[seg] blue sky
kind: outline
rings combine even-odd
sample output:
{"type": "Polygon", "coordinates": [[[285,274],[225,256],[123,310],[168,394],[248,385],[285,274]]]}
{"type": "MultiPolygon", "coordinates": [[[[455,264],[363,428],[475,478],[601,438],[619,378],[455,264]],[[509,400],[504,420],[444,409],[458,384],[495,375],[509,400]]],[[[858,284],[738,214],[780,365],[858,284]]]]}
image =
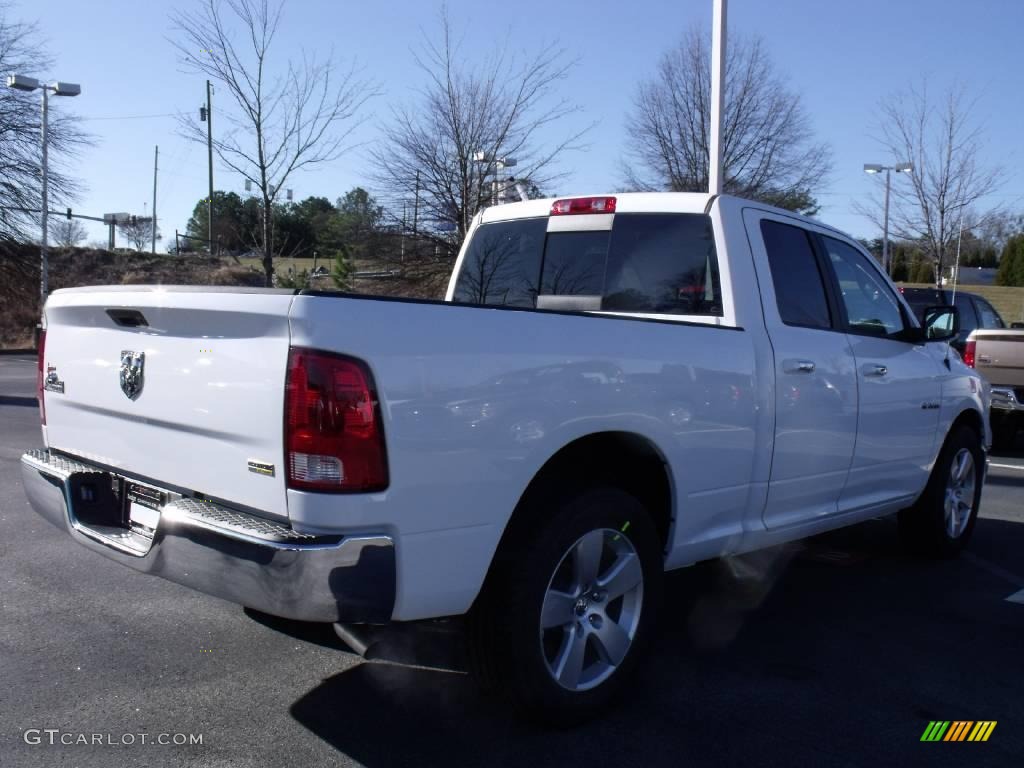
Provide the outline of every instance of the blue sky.
{"type": "MultiPolygon", "coordinates": [[[[819,138],[833,146],[835,169],[822,195],[822,219],[857,236],[878,236],[871,224],[852,211],[853,202],[868,198],[873,181],[861,171],[863,162],[889,162],[872,138],[878,97],[928,77],[932,89],[962,82],[977,99],[975,117],[986,127],[985,157],[1007,165],[1007,183],[990,201],[1024,211],[1024,157],[1021,145],[1024,122],[1024,71],[1019,56],[1024,3],[1019,0],[857,0],[729,0],[730,30],[763,35],[778,70],[801,96],[819,138]]],[[[196,111],[205,98],[205,79],[184,71],[168,38],[170,9],[191,7],[189,0],[166,3],[106,0],[100,5],[69,0],[16,0],[8,12],[15,18],[40,21],[56,64],[48,77],[82,83],[82,96],[50,102],[78,116],[98,141],[73,166],[89,188],[75,209],[88,214],[123,211],[142,214],[152,195],[153,148],[160,144],[158,211],[166,244],[176,228],[183,231],[191,211],[207,189],[205,145],[193,145],[178,136],[171,112],[196,111]]],[[[503,5],[449,0],[450,15],[463,32],[467,57],[484,54],[508,36],[514,47],[530,50],[555,40],[580,61],[561,89],[583,109],[571,125],[599,122],[588,138],[589,149],[565,155],[560,166],[569,175],[556,191],[561,194],[617,189],[625,136],[624,121],[637,82],[652,72],[660,55],[693,23],[710,26],[711,0],[630,3],[608,0],[561,2],[523,0],[503,5]]],[[[356,184],[372,188],[366,147],[374,142],[391,105],[412,101],[422,77],[412,64],[411,49],[419,44],[422,30],[434,31],[440,3],[393,0],[383,3],[289,0],[275,54],[283,59],[305,51],[356,60],[384,91],[363,112],[368,119],[352,138],[359,146],[328,167],[292,179],[296,200],[314,194],[334,199],[356,184]]],[[[217,166],[215,187],[242,192],[242,179],[217,166]]],[[[90,226],[90,240],[105,238],[103,226],[90,226]]]]}

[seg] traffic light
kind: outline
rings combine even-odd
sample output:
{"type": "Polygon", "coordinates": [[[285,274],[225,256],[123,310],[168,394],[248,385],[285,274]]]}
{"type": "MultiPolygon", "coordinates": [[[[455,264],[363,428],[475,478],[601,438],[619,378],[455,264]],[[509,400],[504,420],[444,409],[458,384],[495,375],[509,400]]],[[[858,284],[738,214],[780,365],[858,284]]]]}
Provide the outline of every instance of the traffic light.
{"type": "Polygon", "coordinates": [[[66,216],[68,220],[72,220],[72,208],[68,207],[66,210],[66,216]]]}
{"type": "Polygon", "coordinates": [[[200,118],[201,122],[205,122],[207,119],[207,111],[205,106],[200,106],[200,118]]]}

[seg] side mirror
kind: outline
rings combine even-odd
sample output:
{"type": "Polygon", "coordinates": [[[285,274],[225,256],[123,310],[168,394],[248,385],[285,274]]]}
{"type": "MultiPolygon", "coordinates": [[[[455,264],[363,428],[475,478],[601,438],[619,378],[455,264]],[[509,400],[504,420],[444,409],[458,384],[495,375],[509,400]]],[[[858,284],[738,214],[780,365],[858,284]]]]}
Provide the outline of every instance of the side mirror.
{"type": "Polygon", "coordinates": [[[925,341],[949,341],[956,337],[960,330],[959,311],[957,307],[951,306],[933,306],[925,309],[922,323],[925,341]]]}

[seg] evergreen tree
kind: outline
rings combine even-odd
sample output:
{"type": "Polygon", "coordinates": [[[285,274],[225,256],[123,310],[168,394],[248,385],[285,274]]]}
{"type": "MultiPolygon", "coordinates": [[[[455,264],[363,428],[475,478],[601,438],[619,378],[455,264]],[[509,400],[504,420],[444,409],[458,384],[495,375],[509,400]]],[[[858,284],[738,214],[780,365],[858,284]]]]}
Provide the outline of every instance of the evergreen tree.
{"type": "Polygon", "coordinates": [[[1006,286],[1024,286],[1024,235],[1016,235],[1008,240],[1004,248],[1000,259],[995,281],[997,285],[1006,286]]]}
{"type": "Polygon", "coordinates": [[[350,252],[346,244],[342,242],[337,245],[333,268],[331,274],[332,279],[337,287],[343,290],[347,290],[351,288],[351,278],[355,269],[350,252]]]}

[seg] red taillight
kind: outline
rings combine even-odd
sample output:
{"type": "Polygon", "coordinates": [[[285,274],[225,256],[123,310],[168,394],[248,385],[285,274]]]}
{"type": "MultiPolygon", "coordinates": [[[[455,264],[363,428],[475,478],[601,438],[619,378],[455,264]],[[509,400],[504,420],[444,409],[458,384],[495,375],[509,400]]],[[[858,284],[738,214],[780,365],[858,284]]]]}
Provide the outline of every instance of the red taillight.
{"type": "Polygon", "coordinates": [[[387,487],[388,480],[385,447],[377,397],[371,373],[363,363],[354,359],[314,350],[292,348],[289,353],[285,403],[285,442],[287,483],[290,488],[329,491],[379,491],[387,487]]]}
{"type": "Polygon", "coordinates": [[[46,426],[46,419],[44,395],[45,369],[45,348],[46,330],[41,330],[39,335],[38,348],[37,375],[37,397],[42,425],[46,426]]]}
{"type": "Polygon", "coordinates": [[[968,367],[975,368],[976,345],[976,341],[970,339],[966,344],[964,352],[962,356],[963,361],[968,367]]]}
{"type": "Polygon", "coordinates": [[[564,199],[555,201],[551,207],[550,215],[591,214],[597,214],[614,213],[616,209],[616,197],[584,197],[580,198],[564,199]]]}

